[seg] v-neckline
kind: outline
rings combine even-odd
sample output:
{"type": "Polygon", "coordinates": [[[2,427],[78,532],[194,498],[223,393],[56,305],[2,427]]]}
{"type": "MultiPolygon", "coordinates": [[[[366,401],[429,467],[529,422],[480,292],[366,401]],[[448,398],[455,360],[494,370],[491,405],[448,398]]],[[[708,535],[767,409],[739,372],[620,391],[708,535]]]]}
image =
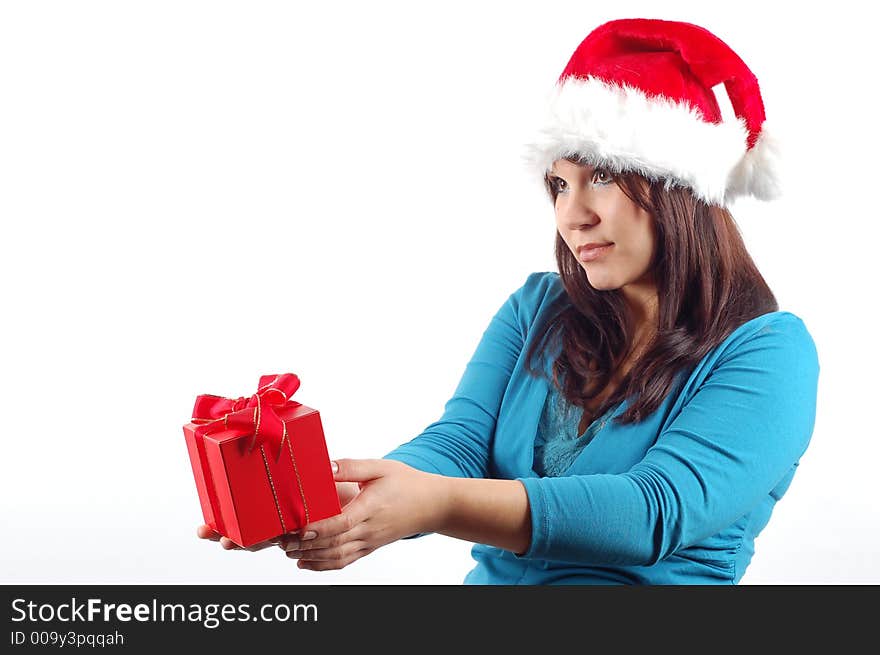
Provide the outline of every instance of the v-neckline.
{"type": "Polygon", "coordinates": [[[581,439],[598,421],[602,421],[599,430],[610,420],[620,403],[609,408],[602,414],[591,419],[581,431],[580,427],[583,422],[583,412],[581,412],[581,417],[578,421],[576,439],[581,439]]]}
{"type": "MultiPolygon", "coordinates": [[[[619,401],[614,405],[607,409],[600,415],[596,415],[581,429],[584,414],[586,410],[577,406],[571,405],[580,410],[576,426],[575,438],[579,439],[584,436],[593,424],[597,421],[605,418],[606,422],[610,419],[609,412],[613,415],[615,410],[621,405],[623,401],[619,401]]],[[[540,406],[543,413],[543,407],[547,404],[547,399],[550,394],[555,394],[557,398],[565,401],[563,394],[553,384],[551,380],[545,380],[546,388],[543,404],[540,406]]],[[[600,408],[606,399],[617,392],[616,387],[613,393],[605,396],[596,406],[600,408]]]]}
{"type": "MultiPolygon", "coordinates": [[[[536,445],[538,432],[542,415],[549,396],[553,391],[553,384],[551,380],[544,378],[543,382],[544,392],[540,397],[542,403],[538,406],[537,417],[531,432],[530,447],[530,462],[529,466],[533,473],[540,475],[535,468],[536,445]]],[[[597,430],[590,440],[582,449],[566,469],[559,476],[567,475],[572,469],[577,462],[596,440],[601,430],[597,430]]],[[[604,414],[605,418],[605,423],[602,427],[604,430],[605,425],[619,415],[628,401],[624,399],[614,407],[604,414]]],[[[583,434],[585,434],[595,422],[595,420],[588,425],[583,434]]],[[[576,438],[580,438],[584,435],[579,434],[576,438]]]]}

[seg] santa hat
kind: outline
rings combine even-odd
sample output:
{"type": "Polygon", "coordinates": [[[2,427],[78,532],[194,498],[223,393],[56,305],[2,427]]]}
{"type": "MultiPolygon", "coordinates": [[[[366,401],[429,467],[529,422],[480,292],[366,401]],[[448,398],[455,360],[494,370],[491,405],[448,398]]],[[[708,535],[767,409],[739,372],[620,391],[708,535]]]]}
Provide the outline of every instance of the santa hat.
{"type": "Polygon", "coordinates": [[[600,166],[613,173],[633,171],[653,180],[664,179],[666,187],[685,186],[706,203],[725,206],[738,197],[749,195],[768,201],[780,195],[779,142],[768,131],[757,78],[733,50],[706,29],[689,23],[652,19],[620,19],[600,25],[579,44],[545,101],[546,115],[535,142],[527,145],[525,158],[531,171],[543,176],[556,159],[574,156],[593,166],[600,166]],[[723,82],[737,120],[724,121],[712,87],[723,82]]]}

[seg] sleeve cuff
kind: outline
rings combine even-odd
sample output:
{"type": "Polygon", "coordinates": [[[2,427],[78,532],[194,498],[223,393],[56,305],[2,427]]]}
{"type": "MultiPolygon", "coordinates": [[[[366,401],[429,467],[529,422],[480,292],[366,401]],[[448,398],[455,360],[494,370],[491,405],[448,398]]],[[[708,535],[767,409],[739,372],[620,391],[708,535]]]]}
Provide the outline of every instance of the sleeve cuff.
{"type": "Polygon", "coordinates": [[[524,485],[529,502],[531,526],[531,537],[528,549],[522,554],[513,554],[518,559],[528,559],[543,558],[549,541],[551,527],[546,499],[540,478],[528,477],[530,478],[515,478],[524,485]]]}

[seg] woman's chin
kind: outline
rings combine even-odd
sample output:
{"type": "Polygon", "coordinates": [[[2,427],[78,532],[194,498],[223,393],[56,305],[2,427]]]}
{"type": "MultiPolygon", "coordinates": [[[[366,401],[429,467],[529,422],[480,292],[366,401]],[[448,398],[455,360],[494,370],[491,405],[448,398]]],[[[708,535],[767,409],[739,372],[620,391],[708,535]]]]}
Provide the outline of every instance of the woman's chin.
{"type": "Polygon", "coordinates": [[[598,291],[607,291],[619,288],[619,285],[603,276],[590,275],[588,271],[587,276],[587,280],[592,288],[598,291]]]}

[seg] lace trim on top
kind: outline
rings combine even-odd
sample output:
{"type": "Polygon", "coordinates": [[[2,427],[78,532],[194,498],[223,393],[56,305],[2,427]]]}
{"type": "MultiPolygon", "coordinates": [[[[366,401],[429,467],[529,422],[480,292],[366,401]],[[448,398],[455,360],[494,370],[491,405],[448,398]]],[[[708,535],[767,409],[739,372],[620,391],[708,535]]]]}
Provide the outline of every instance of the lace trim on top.
{"type": "Polygon", "coordinates": [[[583,409],[568,402],[554,384],[550,384],[550,392],[547,396],[537,430],[533,465],[536,472],[543,476],[559,476],[565,473],[584,448],[606,424],[622,402],[614,406],[601,416],[593,420],[582,435],[578,435],[578,427],[583,414],[583,409]]]}

